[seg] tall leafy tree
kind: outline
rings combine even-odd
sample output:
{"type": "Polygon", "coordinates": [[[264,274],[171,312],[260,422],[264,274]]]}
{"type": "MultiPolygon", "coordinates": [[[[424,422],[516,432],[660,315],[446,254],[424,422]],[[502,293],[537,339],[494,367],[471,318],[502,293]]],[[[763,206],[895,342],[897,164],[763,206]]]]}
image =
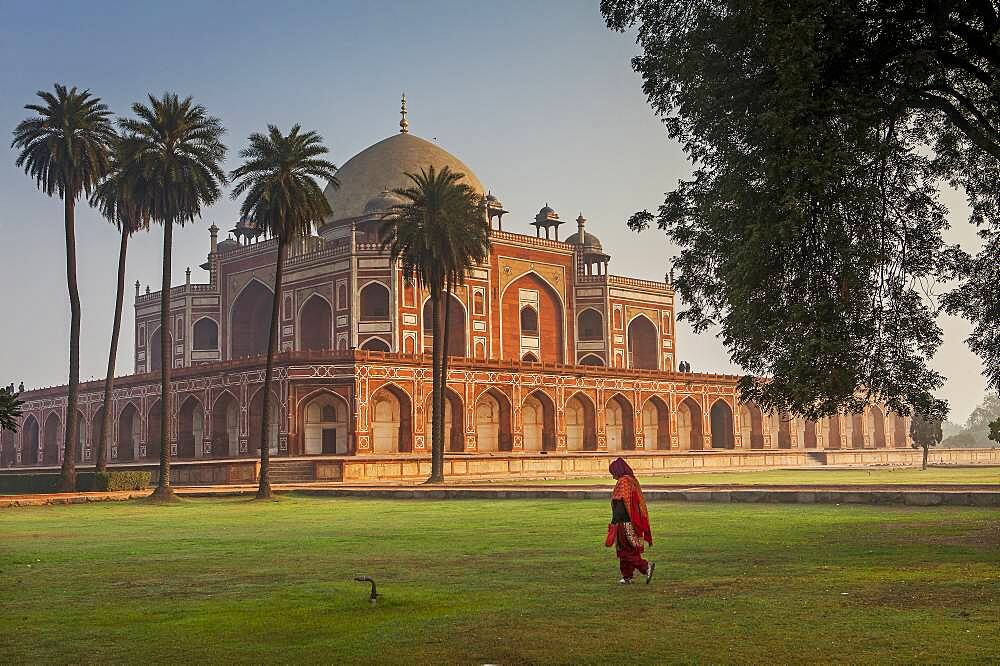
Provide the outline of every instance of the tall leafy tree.
{"type": "Polygon", "coordinates": [[[81,309],[76,270],[75,213],[77,200],[84,194],[89,195],[110,168],[110,147],[115,135],[108,107],[88,91],[55,84],[54,92],[40,91],[36,94],[43,103],[25,105],[26,109],[36,114],[19,123],[15,129],[12,147],[19,150],[16,165],[34,179],[38,188],[50,196],[56,195],[63,200],[67,283],[71,310],[67,415],[60,487],[64,492],[73,492],[76,486],[75,459],[78,423],[76,419],[79,389],[79,348],[81,309]]]}
{"type": "Polygon", "coordinates": [[[467,269],[484,259],[489,249],[489,231],[479,194],[462,181],[464,174],[443,167],[439,172],[431,166],[417,174],[406,173],[411,185],[393,190],[404,202],[389,209],[380,231],[383,248],[388,248],[393,261],[399,264],[405,279],[415,279],[418,287],[429,291],[432,310],[432,470],[428,482],[439,483],[444,481],[444,410],[446,371],[445,327],[442,306],[443,302],[447,313],[446,291],[463,280],[467,269]]]}
{"type": "Polygon", "coordinates": [[[245,162],[232,172],[233,198],[244,197],[240,214],[256,223],[258,229],[277,238],[277,258],[263,393],[263,410],[260,449],[260,471],[257,499],[271,498],[269,474],[269,434],[274,356],[278,342],[278,326],[284,265],[289,245],[294,239],[304,237],[332,211],[318,181],[327,182],[337,188],[336,166],[321,157],[329,152],[319,134],[310,131],[302,132],[299,125],[294,125],[286,136],[275,126],[269,124],[267,134],[254,133],[249,138],[249,145],[239,153],[245,162]]]}
{"type": "Polygon", "coordinates": [[[602,0],[601,9],[612,30],[636,29],[641,53],[632,60],[649,102],[695,165],[692,178],[681,181],[655,213],[640,210],[629,222],[638,231],[656,223],[680,249],[676,287],[688,306],[681,315],[699,331],[717,323],[733,359],[750,373],[740,382],[744,397],[765,406],[815,417],[882,399],[893,409],[943,416],[945,405],[931,396],[943,379],[926,365],[942,339],[934,318],[941,303],[932,298],[936,281],[960,276],[965,282],[942,303],[977,324],[970,343],[984,357],[991,384],[1000,383],[1000,344],[996,333],[1000,307],[996,284],[1000,151],[1000,64],[998,7],[995,1],[893,0],[822,0],[738,2],[727,0],[602,0]],[[943,182],[962,187],[987,245],[976,259],[942,243],[946,211],[937,197],[943,182]],[[772,375],[766,382],[752,375],[772,375]]]}
{"type": "Polygon", "coordinates": [[[914,413],[911,422],[911,437],[914,447],[922,448],[923,452],[922,459],[922,469],[926,469],[929,455],[929,448],[935,446],[942,441],[942,421],[937,415],[928,415],[918,411],[914,413]]]}
{"type": "Polygon", "coordinates": [[[125,273],[128,243],[131,235],[142,228],[148,227],[148,214],[144,209],[151,185],[141,170],[137,154],[143,144],[132,136],[115,140],[111,172],[97,187],[91,196],[91,204],[97,208],[107,220],[118,228],[120,235],[115,307],[107,369],[104,388],[102,419],[94,453],[95,465],[98,471],[105,472],[113,419],[112,398],[125,288],[125,273]]]}
{"type": "MultiPolygon", "coordinates": [[[[203,207],[217,201],[227,179],[221,165],[227,151],[221,139],[225,131],[219,119],[208,115],[204,107],[194,103],[191,97],[182,98],[172,93],[165,93],[161,98],[148,95],[148,105],[140,102],[134,103],[132,109],[136,117],[119,120],[120,128],[134,140],[134,158],[148,188],[142,198],[144,215],[163,226],[163,252],[161,294],[161,422],[166,426],[170,421],[172,399],[170,387],[173,354],[170,315],[171,262],[173,227],[199,218],[203,207]]],[[[153,497],[168,501],[174,496],[170,483],[170,451],[167,426],[161,428],[159,478],[153,497]]]]}

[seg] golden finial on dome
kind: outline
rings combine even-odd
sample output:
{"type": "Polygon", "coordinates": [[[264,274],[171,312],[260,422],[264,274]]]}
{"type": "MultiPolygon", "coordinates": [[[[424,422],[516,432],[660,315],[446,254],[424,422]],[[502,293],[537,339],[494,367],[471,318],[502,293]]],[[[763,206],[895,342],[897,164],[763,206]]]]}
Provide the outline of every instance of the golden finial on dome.
{"type": "Polygon", "coordinates": [[[400,110],[401,119],[399,124],[400,126],[400,133],[408,133],[408,122],[406,118],[406,100],[405,93],[403,93],[401,99],[401,112],[400,110]]]}

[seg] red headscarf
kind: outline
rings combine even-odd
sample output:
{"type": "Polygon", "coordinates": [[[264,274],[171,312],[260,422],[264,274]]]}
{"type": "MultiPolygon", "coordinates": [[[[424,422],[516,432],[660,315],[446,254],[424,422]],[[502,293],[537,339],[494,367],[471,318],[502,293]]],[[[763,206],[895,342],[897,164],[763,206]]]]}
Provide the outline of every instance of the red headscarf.
{"type": "Polygon", "coordinates": [[[609,471],[617,482],[612,494],[612,499],[622,500],[625,504],[630,520],[635,527],[639,536],[652,546],[653,542],[647,508],[640,486],[634,475],[633,471],[624,459],[618,457],[609,467],[609,471]]]}

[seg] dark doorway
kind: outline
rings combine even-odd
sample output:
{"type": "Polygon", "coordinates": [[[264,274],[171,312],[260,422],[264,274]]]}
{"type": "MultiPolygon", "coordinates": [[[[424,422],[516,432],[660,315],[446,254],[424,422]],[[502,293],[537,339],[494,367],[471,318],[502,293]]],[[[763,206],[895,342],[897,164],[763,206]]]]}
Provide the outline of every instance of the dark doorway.
{"type": "Polygon", "coordinates": [[[322,454],[336,454],[336,434],[337,432],[335,428],[324,428],[322,431],[322,454]]]}

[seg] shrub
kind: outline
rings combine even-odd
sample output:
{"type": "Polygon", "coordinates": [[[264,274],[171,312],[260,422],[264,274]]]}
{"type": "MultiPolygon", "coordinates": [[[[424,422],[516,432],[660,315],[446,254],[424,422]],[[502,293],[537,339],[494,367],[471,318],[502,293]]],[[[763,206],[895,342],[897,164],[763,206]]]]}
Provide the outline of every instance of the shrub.
{"type": "Polygon", "coordinates": [[[151,472],[147,471],[109,471],[94,474],[94,485],[96,490],[101,491],[117,491],[140,490],[145,489],[149,486],[151,478],[151,472]]]}
{"type": "Polygon", "coordinates": [[[42,494],[58,492],[60,477],[59,473],[32,473],[5,474],[0,475],[0,493],[11,494],[18,494],[37,493],[42,494]]]}

